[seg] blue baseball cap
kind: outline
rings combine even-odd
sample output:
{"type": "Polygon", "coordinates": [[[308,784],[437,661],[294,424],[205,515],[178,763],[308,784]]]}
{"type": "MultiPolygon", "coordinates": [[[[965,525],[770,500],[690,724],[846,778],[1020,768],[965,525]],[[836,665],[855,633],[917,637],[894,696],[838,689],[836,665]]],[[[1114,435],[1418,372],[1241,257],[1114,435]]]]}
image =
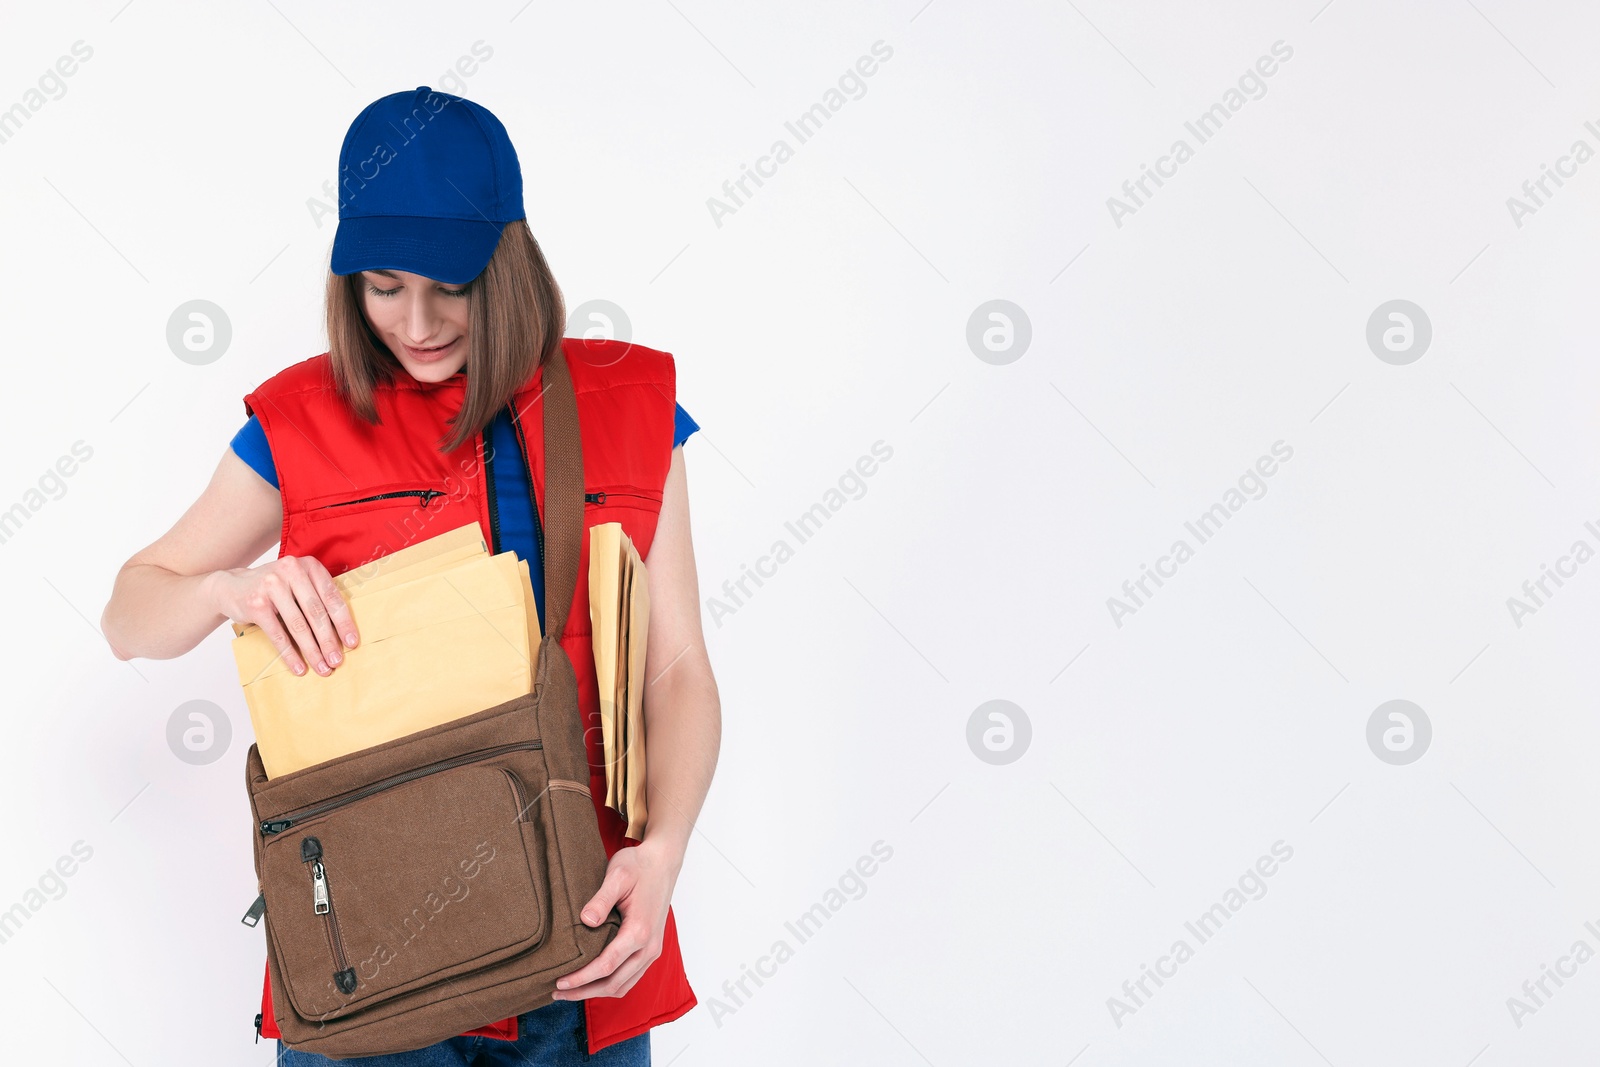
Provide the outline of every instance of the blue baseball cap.
{"type": "Polygon", "coordinates": [[[465,284],[480,274],[496,249],[504,224],[525,217],[519,161],[503,124],[484,107],[461,97],[420,86],[414,91],[395,93],[372,102],[352,122],[342,144],[339,162],[339,220],[332,248],[330,270],[341,275],[382,268],[405,271],[450,284],[465,284]]]}

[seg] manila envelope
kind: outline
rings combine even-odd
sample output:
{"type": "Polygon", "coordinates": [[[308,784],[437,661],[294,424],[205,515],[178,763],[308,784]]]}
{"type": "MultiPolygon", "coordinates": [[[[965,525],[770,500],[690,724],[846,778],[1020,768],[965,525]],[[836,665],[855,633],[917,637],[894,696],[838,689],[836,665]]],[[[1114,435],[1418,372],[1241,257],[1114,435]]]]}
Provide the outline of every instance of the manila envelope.
{"type": "Polygon", "coordinates": [[[620,523],[610,522],[590,527],[589,598],[593,647],[607,784],[605,804],[615,807],[614,780],[617,747],[616,685],[621,618],[620,605],[620,541],[623,533],[620,523]]]}
{"type": "Polygon", "coordinates": [[[633,575],[628,565],[627,538],[624,534],[619,549],[619,598],[617,659],[612,704],[615,762],[609,767],[608,782],[609,803],[626,821],[626,777],[628,766],[627,754],[630,741],[627,729],[628,683],[630,648],[633,634],[628,625],[627,608],[629,603],[633,575]]]}
{"type": "Polygon", "coordinates": [[[645,794],[645,723],[643,709],[646,657],[650,608],[646,568],[630,540],[625,545],[629,558],[628,661],[626,714],[624,730],[626,740],[624,752],[625,812],[628,823],[626,837],[643,841],[647,817],[645,794]]]}
{"type": "MultiPolygon", "coordinates": [[[[488,556],[488,546],[476,521],[464,525],[355,567],[333,578],[346,601],[364,590],[374,590],[401,580],[419,576],[442,566],[475,555],[488,556]]],[[[236,637],[258,629],[255,623],[239,624],[233,625],[236,637]]]]}
{"type": "MultiPolygon", "coordinates": [[[[356,648],[344,650],[345,662],[326,678],[311,672],[296,677],[258,626],[245,626],[234,642],[235,657],[266,773],[274,777],[467,715],[531,691],[532,665],[537,651],[529,639],[533,597],[526,564],[509,551],[491,557],[482,553],[444,564],[436,572],[418,564],[415,577],[392,584],[378,579],[369,593],[361,582],[348,601],[362,639],[356,648]]],[[[419,563],[420,551],[404,564],[419,563]]]]}
{"type": "Polygon", "coordinates": [[[641,841],[647,815],[645,803],[645,742],[642,706],[645,686],[645,663],[648,640],[649,598],[645,565],[618,522],[591,527],[590,568],[590,608],[606,770],[606,803],[627,822],[627,836],[641,841]]]}

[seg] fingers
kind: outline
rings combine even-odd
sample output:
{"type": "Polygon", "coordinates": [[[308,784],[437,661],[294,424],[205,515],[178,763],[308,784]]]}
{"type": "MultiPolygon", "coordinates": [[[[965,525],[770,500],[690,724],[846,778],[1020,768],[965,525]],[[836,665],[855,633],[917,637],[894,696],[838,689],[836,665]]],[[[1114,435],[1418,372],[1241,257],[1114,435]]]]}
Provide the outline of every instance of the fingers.
{"type": "Polygon", "coordinates": [[[594,996],[621,996],[627,993],[646,969],[661,953],[660,943],[650,944],[650,933],[643,922],[636,921],[631,925],[626,919],[622,927],[600,955],[583,968],[558,980],[556,996],[566,999],[581,999],[594,996]]]}
{"type": "Polygon", "coordinates": [[[355,621],[347,603],[330,573],[320,561],[312,557],[301,557],[308,576],[315,587],[338,635],[342,635],[344,646],[351,649],[357,645],[358,633],[355,621]]]}
{"type": "MultiPolygon", "coordinates": [[[[279,618],[279,614],[286,599],[292,606],[292,597],[287,596],[287,585],[277,572],[277,561],[248,571],[245,589],[241,591],[238,608],[233,614],[238,621],[254,623],[266,634],[288,667],[297,675],[303,675],[306,669],[305,662],[279,618]]],[[[292,610],[291,614],[298,615],[298,610],[292,610]]]]}
{"type": "Polygon", "coordinates": [[[590,926],[597,926],[603,921],[628,887],[628,877],[620,866],[613,865],[608,868],[600,888],[581,911],[581,919],[590,926]]]}
{"type": "MultiPolygon", "coordinates": [[[[306,669],[305,665],[283,627],[278,621],[275,611],[271,606],[267,594],[263,591],[260,595],[263,603],[269,605],[259,612],[251,611],[255,616],[253,620],[270,639],[284,661],[296,675],[303,675],[306,669]]],[[[253,600],[247,600],[247,608],[252,605],[253,600]]]]}
{"type": "Polygon", "coordinates": [[[328,611],[306,571],[306,563],[300,558],[287,555],[277,558],[273,569],[261,578],[261,590],[294,641],[296,656],[291,657],[283,642],[277,648],[293,670],[297,659],[303,664],[293,673],[306,673],[305,663],[322,676],[331,672],[330,661],[337,665],[343,659],[328,611]]]}
{"type": "MultiPolygon", "coordinates": [[[[262,588],[294,642],[298,657],[303,664],[308,664],[320,674],[326,675],[330,670],[323,659],[319,642],[297,599],[297,586],[304,583],[296,581],[296,576],[303,578],[299,568],[290,564],[294,557],[281,557],[277,563],[284,564],[262,578],[262,588]]],[[[303,668],[296,673],[303,673],[303,668]]]]}
{"type": "Polygon", "coordinates": [[[324,677],[344,661],[344,648],[354,648],[360,639],[353,613],[329,570],[315,557],[282,556],[268,564],[232,575],[231,587],[224,590],[224,613],[237,621],[254,623],[267,635],[286,664],[298,675],[304,675],[308,664],[324,677]]]}

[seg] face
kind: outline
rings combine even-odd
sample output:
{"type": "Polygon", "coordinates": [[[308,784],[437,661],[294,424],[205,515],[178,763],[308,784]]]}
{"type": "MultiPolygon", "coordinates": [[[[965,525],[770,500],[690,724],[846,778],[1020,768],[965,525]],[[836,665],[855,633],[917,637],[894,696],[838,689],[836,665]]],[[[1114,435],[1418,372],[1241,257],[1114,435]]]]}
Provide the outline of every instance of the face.
{"type": "Polygon", "coordinates": [[[462,370],[466,362],[469,325],[467,286],[447,285],[406,271],[377,269],[360,272],[365,315],[372,329],[415,380],[439,383],[462,370]]]}

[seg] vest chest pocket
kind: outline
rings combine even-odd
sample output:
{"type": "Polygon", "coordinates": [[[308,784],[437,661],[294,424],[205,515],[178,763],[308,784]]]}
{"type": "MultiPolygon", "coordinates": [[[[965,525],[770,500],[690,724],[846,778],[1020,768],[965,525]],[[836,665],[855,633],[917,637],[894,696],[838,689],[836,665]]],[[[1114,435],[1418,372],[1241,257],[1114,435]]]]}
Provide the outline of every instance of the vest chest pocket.
{"type": "Polygon", "coordinates": [[[438,515],[452,500],[450,487],[436,480],[413,479],[401,482],[391,482],[309,498],[303,505],[301,511],[307,522],[316,522],[344,519],[376,510],[395,509],[415,510],[420,517],[438,515]]]}
{"type": "Polygon", "coordinates": [[[477,519],[464,484],[448,476],[369,483],[334,493],[310,497],[284,513],[289,541],[296,546],[295,554],[315,557],[335,575],[477,519]]]}
{"type": "MultiPolygon", "coordinates": [[[[586,488],[584,499],[587,508],[599,508],[601,516],[610,508],[632,508],[658,514],[662,501],[662,493],[629,484],[617,483],[586,488]]],[[[613,521],[601,517],[595,521],[613,521]]]]}
{"type": "Polygon", "coordinates": [[[611,483],[585,487],[584,519],[586,528],[610,522],[619,522],[631,540],[643,552],[652,541],[662,502],[662,492],[625,483],[611,483]]]}

